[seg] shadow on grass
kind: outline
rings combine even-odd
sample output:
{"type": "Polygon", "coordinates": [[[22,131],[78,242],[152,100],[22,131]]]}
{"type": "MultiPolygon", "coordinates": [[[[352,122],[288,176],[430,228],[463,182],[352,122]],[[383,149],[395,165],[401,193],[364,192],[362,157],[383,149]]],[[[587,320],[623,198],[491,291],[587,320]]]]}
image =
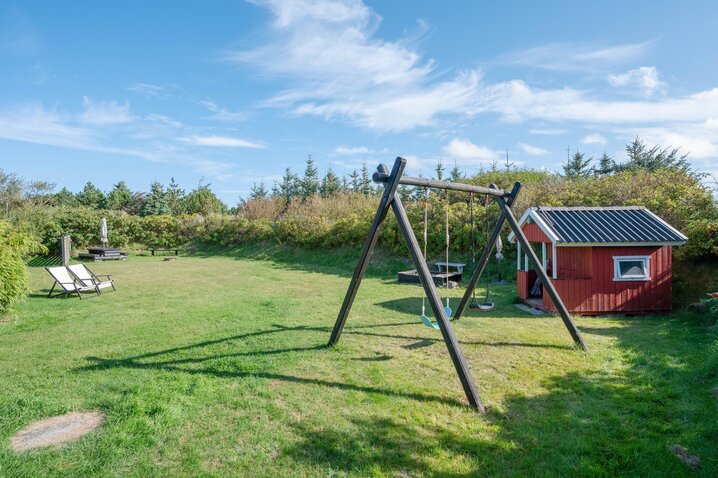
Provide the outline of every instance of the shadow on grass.
{"type": "Polygon", "coordinates": [[[571,372],[547,377],[539,395],[511,394],[505,397],[500,408],[491,408],[483,420],[454,423],[429,418],[419,421],[414,413],[389,417],[379,414],[351,418],[348,423],[304,422],[299,424],[301,440],[283,450],[283,458],[308,463],[320,463],[335,471],[365,476],[380,471],[388,476],[437,476],[456,477],[499,476],[715,476],[718,472],[718,429],[715,425],[718,414],[713,388],[718,386],[718,350],[714,331],[707,334],[705,328],[686,325],[682,320],[641,319],[618,322],[615,327],[588,329],[593,333],[615,338],[625,354],[627,368],[619,373],[610,371],[571,372]],[[701,468],[692,471],[670,452],[669,446],[679,444],[701,458],[701,468]]]}
{"type": "MultiPolygon", "coordinates": [[[[718,413],[713,388],[718,386],[718,348],[714,330],[685,323],[682,319],[645,318],[615,319],[615,326],[583,328],[586,332],[614,339],[623,363],[581,372],[556,370],[542,381],[542,390],[526,394],[518,387],[490,409],[483,419],[473,414],[462,402],[431,394],[410,392],[376,384],[368,385],[261,370],[227,370],[221,358],[301,353],[326,349],[324,344],[226,354],[214,354],[211,347],[230,341],[271,334],[316,331],[328,337],[329,327],[286,327],[282,326],[118,359],[90,357],[82,371],[99,371],[111,368],[166,371],[236,379],[261,378],[347,391],[355,391],[454,407],[443,420],[434,413],[424,419],[413,411],[388,417],[379,410],[344,420],[328,421],[319,417],[291,424],[300,438],[284,447],[277,459],[325,467],[336,472],[361,475],[420,476],[474,477],[479,476],[688,476],[690,472],[667,448],[678,443],[700,457],[703,463],[698,475],[715,476],[718,471],[718,413]],[[176,359],[170,355],[180,352],[197,353],[203,349],[206,355],[176,359]]],[[[407,323],[346,327],[345,333],[412,340],[425,346],[442,339],[388,334],[373,329],[407,325],[407,323]]],[[[390,355],[378,354],[374,357],[349,358],[356,361],[391,360],[390,355]]],[[[505,344],[512,346],[547,346],[532,344],[505,344]]]]}
{"type": "MultiPolygon", "coordinates": [[[[95,357],[86,357],[91,364],[75,370],[79,371],[97,371],[111,368],[154,369],[191,374],[211,375],[222,378],[259,378],[348,390],[437,403],[453,406],[466,407],[466,404],[459,401],[442,397],[372,386],[353,384],[331,380],[253,370],[248,372],[238,370],[232,371],[215,367],[210,363],[206,368],[190,368],[182,366],[200,364],[236,357],[253,357],[323,350],[329,348],[325,343],[304,347],[295,347],[210,355],[177,359],[161,359],[163,357],[180,352],[192,351],[225,343],[265,335],[286,332],[313,331],[325,332],[328,338],[329,327],[284,327],[275,325],[273,329],[253,332],[152,352],[119,359],[111,359],[95,357]]],[[[379,361],[390,360],[391,356],[379,356],[373,360],[379,361]]],[[[371,359],[362,358],[356,360],[369,361],[371,359]]],[[[407,324],[388,324],[387,326],[402,325],[407,324]]]]}

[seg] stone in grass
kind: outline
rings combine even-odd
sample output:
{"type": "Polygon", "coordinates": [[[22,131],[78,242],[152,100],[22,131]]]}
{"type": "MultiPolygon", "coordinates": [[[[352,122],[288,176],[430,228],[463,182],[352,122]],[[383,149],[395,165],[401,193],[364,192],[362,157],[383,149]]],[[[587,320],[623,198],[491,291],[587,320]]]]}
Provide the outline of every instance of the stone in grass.
{"type": "Polygon", "coordinates": [[[105,416],[99,410],[90,412],[73,412],[63,415],[53,417],[35,422],[22,429],[11,438],[11,447],[16,452],[23,452],[35,448],[60,445],[76,440],[100,426],[105,416]]]}
{"type": "Polygon", "coordinates": [[[669,450],[680,460],[688,467],[693,470],[700,468],[700,458],[697,456],[689,454],[688,450],[684,447],[675,443],[674,445],[669,446],[669,450]]]}

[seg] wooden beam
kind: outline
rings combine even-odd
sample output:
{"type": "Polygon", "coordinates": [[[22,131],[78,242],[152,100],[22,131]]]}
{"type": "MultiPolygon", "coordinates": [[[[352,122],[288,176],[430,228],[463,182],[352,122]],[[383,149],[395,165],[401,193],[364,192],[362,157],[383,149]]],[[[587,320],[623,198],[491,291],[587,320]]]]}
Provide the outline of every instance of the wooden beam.
{"type": "MultiPolygon", "coordinates": [[[[545,270],[540,263],[538,258],[532,248],[512,213],[511,209],[503,198],[498,197],[495,200],[503,212],[509,225],[517,239],[524,249],[527,256],[534,267],[544,287],[557,309],[565,325],[576,344],[581,346],[586,351],[588,350],[566,307],[545,270]]],[[[555,261],[553,265],[554,271],[556,267],[555,261]]]]}
{"type": "MultiPolygon", "coordinates": [[[[462,183],[458,183],[449,181],[410,177],[405,176],[400,178],[399,183],[405,185],[416,186],[465,192],[472,192],[478,194],[499,197],[508,197],[511,193],[499,188],[489,188],[462,183]]],[[[389,181],[390,175],[376,171],[373,176],[374,182],[384,183],[389,181]]]]}
{"type": "Polygon", "coordinates": [[[470,405],[482,413],[486,411],[481,401],[472,375],[449,321],[428,267],[414,233],[405,210],[398,194],[395,194],[391,206],[402,234],[404,237],[434,316],[438,322],[440,330],[470,405]]]}
{"type": "MultiPolygon", "coordinates": [[[[381,227],[393,200],[407,160],[398,156],[389,175],[390,180],[385,183],[385,189],[365,242],[358,262],[349,285],[342,305],[338,315],[328,345],[333,345],[338,342],[362,280],[364,276],[374,249],[377,243],[381,227]]],[[[388,170],[387,165],[380,164],[377,171],[382,174],[387,174],[388,170]]]]}

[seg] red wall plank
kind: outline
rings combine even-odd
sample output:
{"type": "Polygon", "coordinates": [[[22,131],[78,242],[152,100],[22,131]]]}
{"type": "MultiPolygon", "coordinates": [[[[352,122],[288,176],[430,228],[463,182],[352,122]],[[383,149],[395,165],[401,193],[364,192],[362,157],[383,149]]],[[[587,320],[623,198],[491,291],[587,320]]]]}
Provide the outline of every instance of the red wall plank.
{"type": "MultiPolygon", "coordinates": [[[[595,314],[616,312],[621,313],[637,313],[670,311],[672,304],[672,259],[670,246],[648,246],[644,247],[593,247],[591,255],[592,278],[560,278],[554,281],[557,290],[569,310],[574,313],[595,314]],[[613,256],[632,256],[650,256],[650,281],[614,281],[613,256]]],[[[571,255],[567,248],[559,248],[558,257],[560,275],[563,258],[571,255]]],[[[551,309],[556,310],[545,293],[544,301],[551,309]]]]}

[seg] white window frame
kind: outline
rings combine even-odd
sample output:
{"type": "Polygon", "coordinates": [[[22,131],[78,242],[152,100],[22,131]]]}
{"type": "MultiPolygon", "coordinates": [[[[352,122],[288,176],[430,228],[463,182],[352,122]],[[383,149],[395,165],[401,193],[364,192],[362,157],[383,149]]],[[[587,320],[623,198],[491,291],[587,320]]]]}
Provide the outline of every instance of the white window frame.
{"type": "Polygon", "coordinates": [[[650,256],[613,256],[614,274],[613,281],[651,281],[650,260],[650,256]],[[620,274],[620,268],[619,264],[623,261],[643,261],[644,265],[645,275],[640,277],[622,277],[620,274]]]}

